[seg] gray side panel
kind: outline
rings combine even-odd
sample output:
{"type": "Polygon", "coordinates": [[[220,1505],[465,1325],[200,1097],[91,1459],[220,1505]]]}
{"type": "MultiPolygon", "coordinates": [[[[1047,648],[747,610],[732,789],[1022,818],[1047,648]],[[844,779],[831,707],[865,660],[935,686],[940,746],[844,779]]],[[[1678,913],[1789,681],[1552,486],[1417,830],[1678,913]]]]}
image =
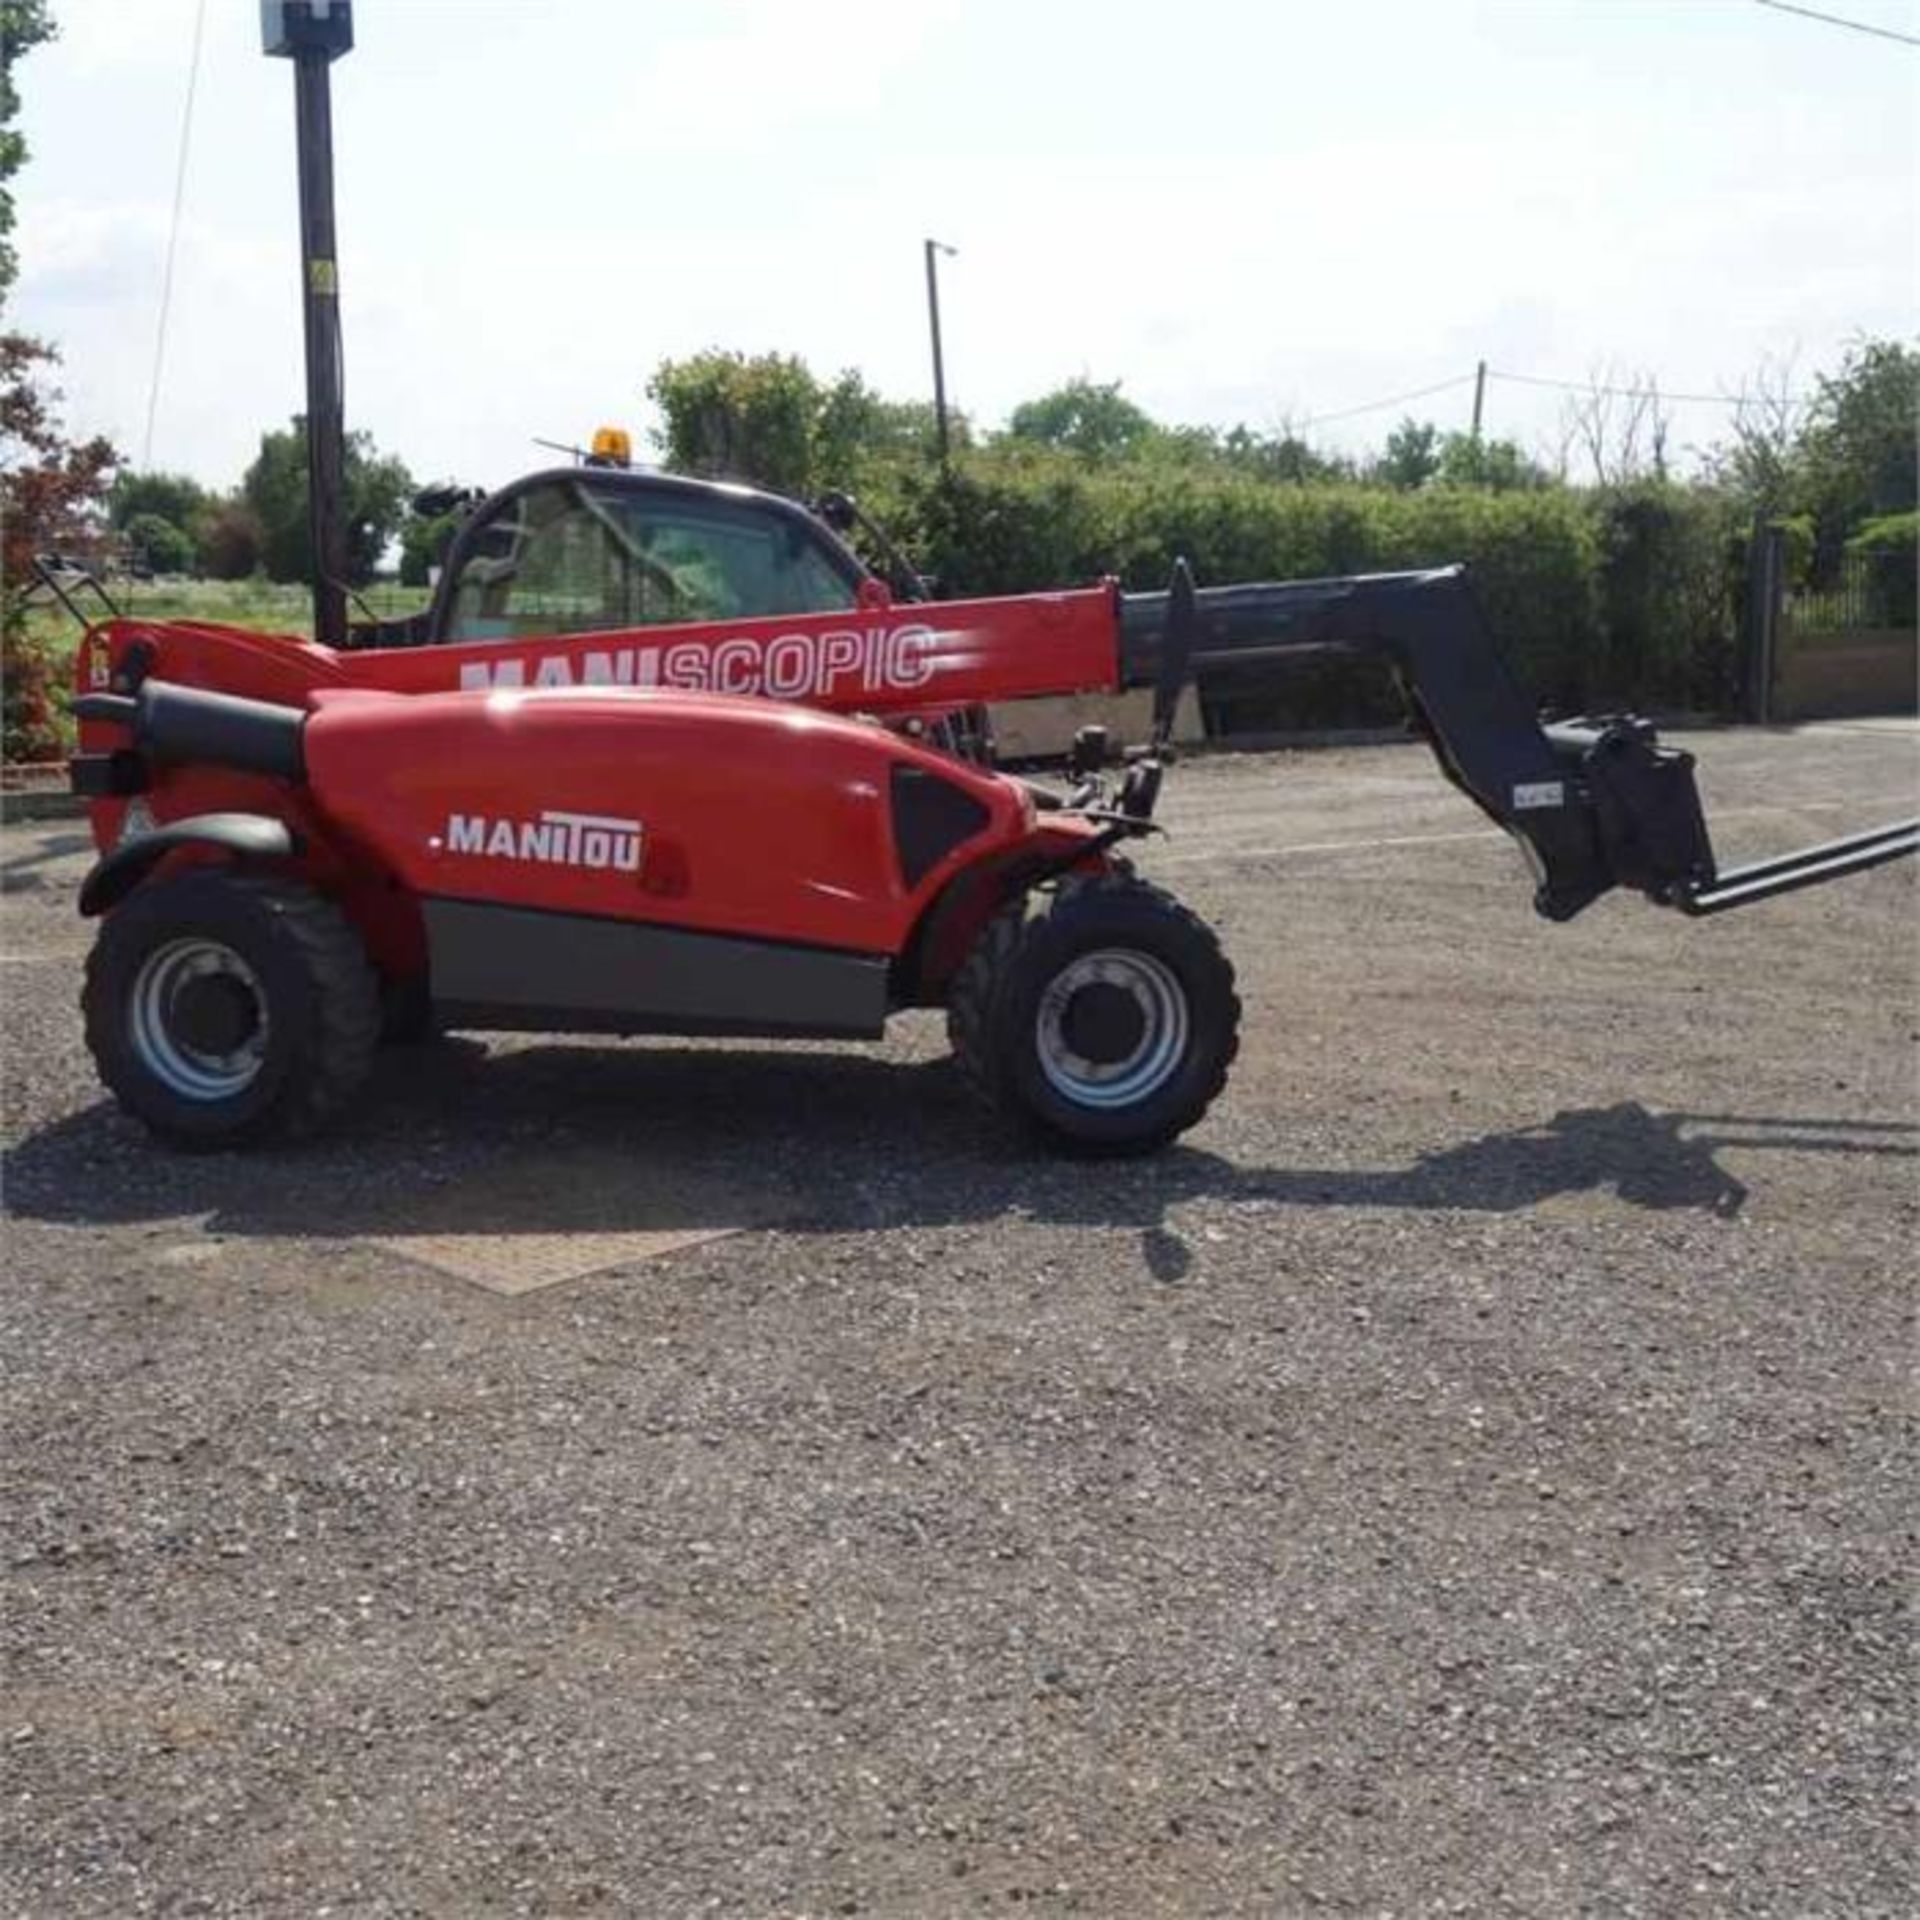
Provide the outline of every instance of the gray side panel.
{"type": "Polygon", "coordinates": [[[737,938],[637,923],[430,897],[422,901],[429,946],[433,1000],[446,1024],[534,1030],[602,1030],[878,1038],[888,1009],[888,957],[737,938]]]}

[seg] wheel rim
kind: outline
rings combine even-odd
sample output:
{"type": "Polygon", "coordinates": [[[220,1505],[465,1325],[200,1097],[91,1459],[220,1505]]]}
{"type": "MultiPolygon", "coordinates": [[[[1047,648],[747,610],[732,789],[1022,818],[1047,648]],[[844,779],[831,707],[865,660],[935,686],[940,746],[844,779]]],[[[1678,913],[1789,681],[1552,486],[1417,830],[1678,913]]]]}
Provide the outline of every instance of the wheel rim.
{"type": "Polygon", "coordinates": [[[1036,1046],[1042,1073],[1055,1091],[1079,1106],[1112,1110],[1138,1103],[1161,1089],[1178,1071],[1186,1053],[1190,1024],[1188,997],[1177,975],[1154,955],[1130,949],[1102,949],[1078,956],[1052,979],[1042,995],[1036,1015],[1036,1046]],[[1084,1029],[1097,1023],[1110,1035],[1120,1028],[1138,1035],[1105,1050],[1090,1049],[1084,1029]],[[1089,996],[1099,996],[1102,1018],[1096,1023],[1083,1018],[1089,996]],[[1094,1057],[1097,1051],[1111,1052],[1112,1057],[1094,1057]]]}
{"type": "Polygon", "coordinates": [[[198,1102],[232,1098],[254,1083],[264,1065],[270,1026],[266,996],[257,975],[241,956],[222,943],[201,936],[173,940],[148,955],[135,978],[129,997],[129,1036],[133,1050],[145,1069],[175,1095],[198,1102]]]}

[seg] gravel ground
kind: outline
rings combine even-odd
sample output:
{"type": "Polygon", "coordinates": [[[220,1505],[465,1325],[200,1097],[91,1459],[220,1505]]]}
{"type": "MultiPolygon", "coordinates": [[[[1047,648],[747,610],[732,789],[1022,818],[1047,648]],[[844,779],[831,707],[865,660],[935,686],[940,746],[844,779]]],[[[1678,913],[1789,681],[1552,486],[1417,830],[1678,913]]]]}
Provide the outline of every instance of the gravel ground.
{"type": "MultiPolygon", "coordinates": [[[[1917,1192],[1915,889],[1910,865],[1699,924],[1615,898],[1561,929],[1534,921],[1516,858],[1408,747],[1183,766],[1146,865],[1222,927],[1249,1012],[1234,1084],[1186,1145],[1144,1165],[1085,1167],[1017,1155],[968,1109],[928,1018],[865,1050],[464,1040],[391,1058],[354,1123],[320,1145],[248,1158],[169,1157],[101,1103],[78,1038],[74,829],[4,833],[6,1094],[0,1910],[64,1914],[1893,1913],[1913,1910],[1910,1366],[1917,1192]],[[677,1191],[700,1222],[782,1222],[518,1300],[482,1294],[373,1243],[427,1196],[498,1235],[619,1230],[677,1191]]],[[[1920,745],[1910,727],[1835,726],[1697,740],[1723,855],[1783,847],[1912,810],[1920,745]]]]}

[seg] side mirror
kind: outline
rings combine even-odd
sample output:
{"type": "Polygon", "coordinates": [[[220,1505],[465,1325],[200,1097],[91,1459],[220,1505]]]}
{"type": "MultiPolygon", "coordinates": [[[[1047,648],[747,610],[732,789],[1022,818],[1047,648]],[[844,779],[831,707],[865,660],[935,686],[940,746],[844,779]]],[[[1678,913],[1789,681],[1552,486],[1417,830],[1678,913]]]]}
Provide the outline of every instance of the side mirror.
{"type": "Polygon", "coordinates": [[[465,488],[450,484],[444,484],[417,492],[410,503],[413,514],[423,518],[437,518],[476,503],[482,496],[478,489],[465,488]]]}

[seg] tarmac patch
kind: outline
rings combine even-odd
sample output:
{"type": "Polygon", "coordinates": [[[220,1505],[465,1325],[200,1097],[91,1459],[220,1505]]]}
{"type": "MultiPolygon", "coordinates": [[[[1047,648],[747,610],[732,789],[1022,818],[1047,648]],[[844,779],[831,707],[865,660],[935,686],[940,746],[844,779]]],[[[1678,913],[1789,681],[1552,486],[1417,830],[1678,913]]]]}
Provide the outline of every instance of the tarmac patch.
{"type": "Polygon", "coordinates": [[[376,1240],[368,1243],[490,1292],[510,1296],[531,1293],[599,1273],[644,1262],[747,1230],[747,1225],[673,1231],[634,1231],[613,1234],[421,1235],[376,1240]]]}
{"type": "Polygon", "coordinates": [[[779,1198],[742,1180],[671,1164],[650,1166],[628,1159],[595,1156],[498,1170],[427,1190],[411,1199],[404,1224],[357,1236],[367,1244],[496,1294],[515,1297],[651,1260],[779,1222],[779,1198]]]}

